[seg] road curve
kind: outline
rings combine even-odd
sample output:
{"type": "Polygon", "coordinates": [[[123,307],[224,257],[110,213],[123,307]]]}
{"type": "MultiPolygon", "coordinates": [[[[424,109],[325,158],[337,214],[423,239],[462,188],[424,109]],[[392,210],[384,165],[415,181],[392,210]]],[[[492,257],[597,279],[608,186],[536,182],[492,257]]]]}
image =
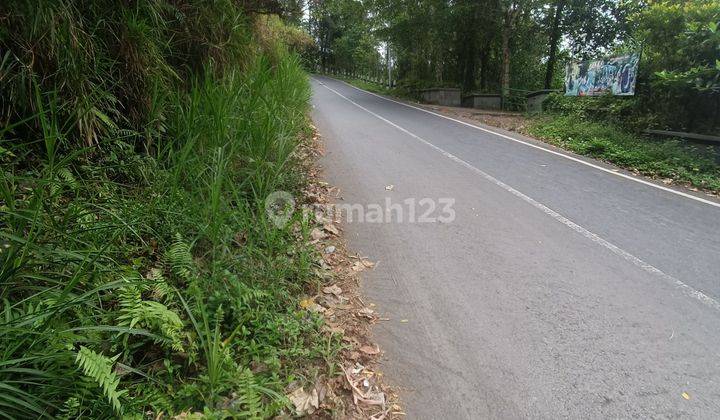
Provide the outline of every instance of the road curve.
{"type": "Polygon", "coordinates": [[[351,248],[379,262],[377,268],[364,274],[364,293],[388,319],[375,327],[375,337],[385,352],[384,371],[401,392],[408,418],[720,418],[720,206],[616,175],[608,165],[560,153],[533,140],[493,128],[478,129],[353,88],[337,80],[316,75],[313,79],[313,118],[325,142],[326,154],[322,162],[329,182],[340,187],[344,203],[386,207],[388,201],[403,206],[405,217],[401,224],[393,212],[392,223],[353,222],[345,224],[351,248]],[[419,214],[431,207],[425,197],[438,204],[430,216],[442,219],[433,223],[418,223],[419,214]],[[441,197],[453,199],[454,221],[443,220],[441,197]],[[409,200],[415,200],[415,223],[409,223],[409,200]]]}

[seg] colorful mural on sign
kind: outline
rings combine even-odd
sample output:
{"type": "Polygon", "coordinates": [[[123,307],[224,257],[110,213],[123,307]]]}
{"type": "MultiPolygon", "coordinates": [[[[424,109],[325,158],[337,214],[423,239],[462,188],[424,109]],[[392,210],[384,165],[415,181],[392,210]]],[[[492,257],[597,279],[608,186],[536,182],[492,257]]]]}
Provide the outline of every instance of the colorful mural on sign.
{"type": "Polygon", "coordinates": [[[607,94],[626,96],[634,95],[639,58],[638,53],[581,62],[569,63],[566,68],[565,83],[565,96],[593,96],[607,94]]]}

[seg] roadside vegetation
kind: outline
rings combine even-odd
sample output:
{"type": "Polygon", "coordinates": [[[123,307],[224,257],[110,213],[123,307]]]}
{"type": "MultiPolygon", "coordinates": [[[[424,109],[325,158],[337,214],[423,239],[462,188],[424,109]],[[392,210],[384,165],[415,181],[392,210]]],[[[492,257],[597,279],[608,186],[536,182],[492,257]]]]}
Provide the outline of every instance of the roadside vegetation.
{"type": "Polygon", "coordinates": [[[312,35],[318,40],[317,49],[308,58],[322,71],[385,79],[390,65],[394,86],[410,91],[430,87],[459,87],[465,94],[475,92],[501,95],[508,110],[522,110],[524,94],[541,89],[562,89],[566,63],[630,53],[640,54],[634,100],[618,99],[624,103],[624,119],[633,119],[635,127],[710,133],[720,133],[720,4],[713,0],[620,1],[616,0],[569,1],[559,0],[546,2],[525,0],[439,2],[435,0],[422,0],[413,5],[400,4],[393,0],[360,3],[343,0],[329,0],[310,8],[309,25],[312,35]]]}
{"type": "Polygon", "coordinates": [[[367,90],[367,91],[383,95],[401,96],[396,89],[389,88],[388,86],[375,82],[362,80],[360,79],[342,76],[338,76],[330,75],[330,76],[346,82],[361,89],[367,90]]]}
{"type": "MultiPolygon", "coordinates": [[[[708,190],[716,193],[720,192],[720,153],[717,146],[689,143],[679,139],[657,138],[642,135],[616,124],[606,121],[594,120],[586,115],[581,107],[573,111],[554,112],[530,117],[527,132],[531,135],[555,145],[579,154],[594,157],[654,178],[659,178],[666,184],[677,182],[689,184],[695,188],[708,190]]],[[[565,98],[556,99],[567,102],[565,98]]]]}
{"type": "Polygon", "coordinates": [[[361,89],[381,95],[392,96],[403,99],[416,100],[416,93],[404,87],[392,86],[394,87],[389,87],[385,84],[346,76],[328,74],[328,76],[338,79],[361,89]]]}
{"type": "Polygon", "coordinates": [[[308,132],[309,83],[296,54],[288,48],[309,42],[306,35],[273,17],[251,16],[235,2],[97,2],[9,1],[0,6],[0,270],[0,418],[131,418],[201,412],[213,418],[268,417],[291,412],[284,392],[289,383],[311,380],[315,370],[331,365],[340,343],[319,333],[322,319],[297,305],[307,287],[316,282],[314,249],[307,244],[308,226],[299,218],[280,230],[266,218],[263,199],[273,190],[299,191],[305,179],[293,150],[308,132]]]}

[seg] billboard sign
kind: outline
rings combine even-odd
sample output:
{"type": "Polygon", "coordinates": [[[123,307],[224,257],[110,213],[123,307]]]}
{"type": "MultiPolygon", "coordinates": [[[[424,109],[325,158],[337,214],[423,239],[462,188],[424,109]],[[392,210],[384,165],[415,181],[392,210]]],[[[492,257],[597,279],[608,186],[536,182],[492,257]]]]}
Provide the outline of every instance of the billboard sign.
{"type": "Polygon", "coordinates": [[[595,96],[607,94],[626,96],[634,95],[639,58],[639,53],[631,53],[631,54],[586,61],[570,63],[566,66],[565,85],[565,96],[595,96]]]}

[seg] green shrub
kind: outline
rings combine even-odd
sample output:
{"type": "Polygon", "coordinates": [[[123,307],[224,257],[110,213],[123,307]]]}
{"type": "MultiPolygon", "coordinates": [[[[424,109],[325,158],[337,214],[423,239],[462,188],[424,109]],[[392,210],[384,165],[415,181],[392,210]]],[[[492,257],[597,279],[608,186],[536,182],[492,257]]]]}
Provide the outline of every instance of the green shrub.
{"type": "Polygon", "coordinates": [[[135,418],[147,412],[173,414],[193,410],[226,417],[273,417],[288,404],[281,391],[303,367],[322,359],[338,345],[321,339],[319,319],[297,309],[299,296],[314,277],[314,251],[297,239],[310,228],[300,220],[282,230],[271,224],[263,209],[264,196],[276,189],[297,191],[302,182],[293,153],[306,122],[310,86],[297,58],[272,34],[254,35],[248,18],[235,2],[75,2],[74,1],[3,2],[0,13],[4,21],[0,44],[3,51],[0,132],[0,417],[108,418],[119,414],[135,418]]]}
{"type": "Polygon", "coordinates": [[[551,93],[543,105],[544,109],[549,112],[579,118],[583,120],[602,122],[607,121],[625,128],[630,131],[638,133],[642,131],[655,121],[655,116],[642,112],[639,98],[607,95],[592,97],[570,97],[560,93],[551,93]]]}
{"type": "MultiPolygon", "coordinates": [[[[552,143],[577,153],[592,156],[625,167],[637,170],[647,175],[672,179],[682,182],[687,182],[698,187],[720,192],[720,163],[715,158],[717,152],[711,146],[689,145],[677,140],[661,140],[638,136],[621,127],[605,122],[596,122],[591,119],[577,118],[586,110],[582,109],[575,109],[571,111],[564,110],[570,115],[548,115],[535,119],[530,128],[530,133],[552,143]]],[[[566,102],[559,100],[560,106],[566,102]]],[[[558,102],[554,102],[552,106],[557,106],[558,102]]]]}

